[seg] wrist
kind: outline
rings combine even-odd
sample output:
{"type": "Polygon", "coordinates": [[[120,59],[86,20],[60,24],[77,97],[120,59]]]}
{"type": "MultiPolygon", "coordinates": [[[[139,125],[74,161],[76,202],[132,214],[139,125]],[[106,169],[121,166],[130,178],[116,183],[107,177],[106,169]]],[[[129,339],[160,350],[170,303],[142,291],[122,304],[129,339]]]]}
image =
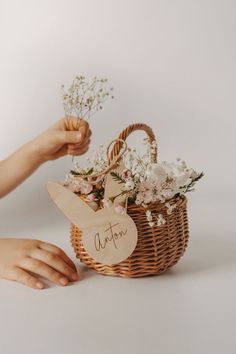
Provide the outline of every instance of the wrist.
{"type": "Polygon", "coordinates": [[[30,164],[32,167],[36,168],[43,164],[45,161],[45,160],[41,154],[36,139],[31,141],[30,141],[24,145],[23,145],[21,149],[24,156],[30,164]]]}

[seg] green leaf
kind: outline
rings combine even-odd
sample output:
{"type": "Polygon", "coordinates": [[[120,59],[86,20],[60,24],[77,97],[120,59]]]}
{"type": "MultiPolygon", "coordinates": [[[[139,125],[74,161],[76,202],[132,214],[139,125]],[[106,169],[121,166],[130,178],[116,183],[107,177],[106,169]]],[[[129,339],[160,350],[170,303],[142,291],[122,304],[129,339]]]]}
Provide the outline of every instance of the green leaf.
{"type": "Polygon", "coordinates": [[[113,179],[119,183],[122,184],[120,183],[125,183],[125,180],[123,180],[120,174],[114,171],[111,171],[110,173],[113,179]]]}
{"type": "Polygon", "coordinates": [[[82,174],[73,170],[70,170],[70,172],[71,174],[77,176],[82,174]]]}
{"type": "Polygon", "coordinates": [[[87,175],[91,175],[93,173],[94,169],[92,166],[91,168],[90,168],[86,171],[76,172],[78,171],[70,170],[70,172],[71,174],[75,176],[87,175]]]}
{"type": "Polygon", "coordinates": [[[85,174],[87,175],[91,175],[93,173],[94,169],[92,166],[91,168],[89,168],[87,172],[85,174]]]}

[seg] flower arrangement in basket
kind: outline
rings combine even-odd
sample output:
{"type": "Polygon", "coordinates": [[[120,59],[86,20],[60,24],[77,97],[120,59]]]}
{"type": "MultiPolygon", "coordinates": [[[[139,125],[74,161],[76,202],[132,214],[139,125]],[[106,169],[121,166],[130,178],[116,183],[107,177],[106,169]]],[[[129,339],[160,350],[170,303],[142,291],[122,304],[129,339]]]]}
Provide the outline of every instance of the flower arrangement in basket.
{"type": "Polygon", "coordinates": [[[189,237],[188,226],[186,193],[194,190],[194,185],[204,175],[188,167],[184,161],[178,158],[175,163],[157,162],[157,146],[155,137],[151,128],[145,124],[138,123],[128,126],[108,147],[106,153],[101,145],[84,169],[76,161],[74,167],[67,176],[63,187],[50,182],[48,187],[50,195],[71,221],[71,241],[78,258],[89,267],[102,274],[126,277],[137,277],[160,273],[176,264],[183,254],[187,246],[189,237]],[[144,140],[146,150],[145,154],[138,154],[136,149],[128,146],[126,140],[129,135],[136,130],[143,130],[147,136],[144,140]]]}

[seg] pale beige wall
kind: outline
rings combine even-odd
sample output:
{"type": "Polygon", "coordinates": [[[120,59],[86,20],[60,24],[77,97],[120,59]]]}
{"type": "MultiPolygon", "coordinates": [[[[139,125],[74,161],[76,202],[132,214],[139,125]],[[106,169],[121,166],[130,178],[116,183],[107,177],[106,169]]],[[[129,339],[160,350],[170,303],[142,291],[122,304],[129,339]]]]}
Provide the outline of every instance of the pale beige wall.
{"type": "MultiPolygon", "coordinates": [[[[93,133],[93,146],[113,139],[121,129],[131,122],[142,121],[152,125],[159,137],[160,159],[172,160],[180,155],[198,169],[205,169],[207,177],[199,184],[198,191],[192,198],[218,198],[229,199],[235,196],[235,135],[236,43],[235,39],[236,23],[236,2],[227,0],[177,0],[173,1],[135,0],[63,0],[20,1],[0,0],[0,158],[1,160],[21,144],[52,124],[63,115],[59,88],[61,83],[69,83],[76,74],[95,75],[108,77],[115,89],[115,100],[106,105],[103,112],[94,117],[91,122],[93,133]]],[[[59,161],[47,164],[15,192],[2,200],[0,206],[2,212],[14,208],[22,210],[34,210],[39,213],[51,205],[44,187],[47,180],[62,178],[71,165],[71,158],[65,158],[59,161]]],[[[133,140],[135,144],[139,144],[139,136],[133,140]]]]}

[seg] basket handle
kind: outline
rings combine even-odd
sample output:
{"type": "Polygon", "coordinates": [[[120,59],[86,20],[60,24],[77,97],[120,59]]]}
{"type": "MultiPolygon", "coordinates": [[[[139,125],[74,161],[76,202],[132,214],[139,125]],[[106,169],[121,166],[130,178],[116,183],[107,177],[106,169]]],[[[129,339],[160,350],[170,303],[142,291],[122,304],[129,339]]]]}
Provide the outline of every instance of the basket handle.
{"type": "MultiPolygon", "coordinates": [[[[133,132],[139,130],[143,130],[147,135],[150,143],[154,142],[156,141],[155,136],[153,131],[148,125],[141,123],[138,123],[130,125],[127,128],[122,131],[118,137],[119,140],[115,143],[110,153],[109,160],[110,163],[120,152],[122,145],[123,145],[121,140],[126,141],[127,137],[133,132]]],[[[157,161],[157,149],[155,149],[155,150],[151,155],[152,161],[155,162],[157,161]]]]}

